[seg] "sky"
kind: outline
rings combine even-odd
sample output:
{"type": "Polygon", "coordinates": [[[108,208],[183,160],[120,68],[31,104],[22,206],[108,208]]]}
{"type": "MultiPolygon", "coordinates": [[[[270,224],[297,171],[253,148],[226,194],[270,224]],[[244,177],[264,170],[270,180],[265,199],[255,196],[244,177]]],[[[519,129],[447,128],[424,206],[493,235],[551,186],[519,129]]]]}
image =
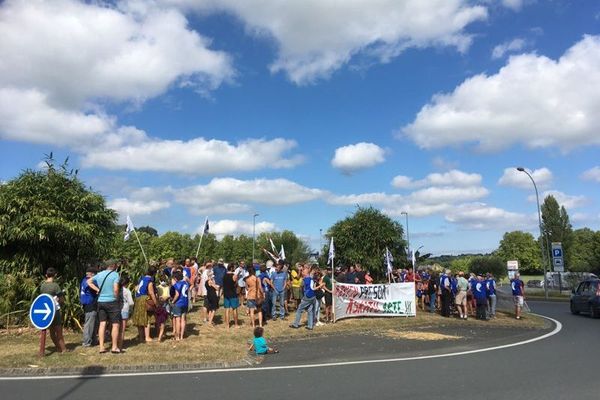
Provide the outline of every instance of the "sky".
{"type": "Polygon", "coordinates": [[[568,211],[575,228],[600,229],[600,4],[595,0],[404,0],[287,0],[21,1],[0,1],[0,181],[6,182],[27,169],[42,169],[44,155],[52,152],[58,162],[68,158],[86,184],[106,196],[108,205],[119,212],[121,223],[129,213],[136,226],[151,225],[161,233],[171,230],[193,234],[200,231],[207,216],[214,234],[252,234],[254,220],[256,232],[290,229],[316,249],[325,243],[322,234],[337,221],[353,214],[358,206],[373,206],[405,226],[407,212],[411,247],[438,255],[493,251],[506,231],[519,230],[538,232],[534,185],[516,166],[527,168],[536,182],[542,199],[552,193],[568,211]]]}

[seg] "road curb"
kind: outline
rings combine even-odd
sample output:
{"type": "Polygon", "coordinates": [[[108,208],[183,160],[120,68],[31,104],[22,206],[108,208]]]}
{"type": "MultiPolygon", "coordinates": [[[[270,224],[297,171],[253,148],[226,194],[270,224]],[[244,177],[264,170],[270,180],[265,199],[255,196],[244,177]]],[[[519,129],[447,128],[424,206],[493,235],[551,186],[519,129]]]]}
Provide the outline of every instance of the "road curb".
{"type": "Polygon", "coordinates": [[[214,362],[183,364],[130,365],[115,365],[105,366],[95,365],[83,367],[63,368],[52,367],[42,368],[4,368],[0,369],[0,377],[26,377],[73,376],[75,375],[83,378],[92,376],[116,374],[141,373],[151,373],[213,369],[221,369],[250,367],[258,365],[260,361],[257,357],[246,356],[242,360],[231,362],[214,362]]]}

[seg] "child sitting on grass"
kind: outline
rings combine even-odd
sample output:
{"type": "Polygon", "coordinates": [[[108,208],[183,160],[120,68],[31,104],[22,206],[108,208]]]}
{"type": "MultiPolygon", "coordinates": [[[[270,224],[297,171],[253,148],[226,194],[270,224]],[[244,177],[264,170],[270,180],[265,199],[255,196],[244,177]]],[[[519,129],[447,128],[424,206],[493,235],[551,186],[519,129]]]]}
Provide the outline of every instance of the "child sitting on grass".
{"type": "Polygon", "coordinates": [[[260,355],[278,353],[280,352],[276,349],[268,347],[266,340],[263,336],[264,330],[262,327],[255,327],[254,332],[254,337],[253,342],[250,346],[249,350],[255,350],[256,355],[260,355]]]}

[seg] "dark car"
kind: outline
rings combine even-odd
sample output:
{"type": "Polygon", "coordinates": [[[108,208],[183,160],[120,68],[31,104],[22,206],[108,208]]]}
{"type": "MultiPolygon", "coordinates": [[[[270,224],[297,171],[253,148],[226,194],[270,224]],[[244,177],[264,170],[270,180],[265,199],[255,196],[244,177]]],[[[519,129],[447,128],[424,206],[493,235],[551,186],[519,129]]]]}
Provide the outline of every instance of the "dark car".
{"type": "Polygon", "coordinates": [[[593,318],[600,318],[600,279],[586,279],[579,284],[572,292],[570,302],[570,309],[573,314],[578,314],[581,312],[588,313],[593,318]]]}

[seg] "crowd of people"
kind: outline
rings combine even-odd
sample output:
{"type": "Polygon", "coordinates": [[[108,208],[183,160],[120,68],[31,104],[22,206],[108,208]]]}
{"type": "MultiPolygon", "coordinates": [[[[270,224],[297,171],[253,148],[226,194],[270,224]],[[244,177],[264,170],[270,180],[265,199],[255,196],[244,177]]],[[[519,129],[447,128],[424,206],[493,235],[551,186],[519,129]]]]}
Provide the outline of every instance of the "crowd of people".
{"type": "MultiPolygon", "coordinates": [[[[221,323],[228,329],[241,327],[239,312],[244,312],[248,319],[247,325],[254,329],[255,339],[262,338],[262,326],[270,320],[286,320],[292,311],[296,314],[289,328],[298,329],[306,312],[305,328],[309,330],[333,321],[333,282],[331,269],[323,269],[316,265],[296,263],[293,267],[280,259],[261,264],[256,262],[247,266],[244,261],[226,263],[221,259],[198,265],[197,260],[192,257],[177,261],[173,259],[150,265],[142,276],[134,283],[126,273],[118,273],[119,262],[110,260],[98,268],[89,268],[80,284],[80,301],[85,314],[82,345],[87,347],[99,345],[99,353],[107,353],[105,343],[109,338],[111,343],[110,353],[117,354],[125,352],[124,338],[128,322],[137,328],[137,340],[141,342],[163,341],[166,337],[166,325],[170,321],[172,340],[179,341],[186,337],[187,316],[191,312],[199,312],[205,326],[212,328],[216,325],[215,312],[222,306],[225,310],[221,323]]],[[[388,280],[396,282],[414,282],[417,304],[421,309],[447,317],[455,315],[462,320],[471,316],[484,320],[496,317],[496,281],[492,274],[480,275],[470,274],[467,279],[462,271],[452,275],[449,269],[439,274],[426,270],[414,272],[411,268],[394,270],[388,280]]],[[[373,277],[358,264],[334,270],[336,283],[373,284],[373,277]]],[[[524,286],[518,275],[510,282],[515,302],[516,319],[520,319],[524,296],[524,286]]],[[[49,267],[40,291],[55,296],[60,304],[61,292],[54,280],[57,271],[49,267]]],[[[60,310],[49,331],[58,351],[66,351],[62,333],[60,310]]],[[[252,348],[258,352],[273,352],[261,339],[252,348]]]]}

